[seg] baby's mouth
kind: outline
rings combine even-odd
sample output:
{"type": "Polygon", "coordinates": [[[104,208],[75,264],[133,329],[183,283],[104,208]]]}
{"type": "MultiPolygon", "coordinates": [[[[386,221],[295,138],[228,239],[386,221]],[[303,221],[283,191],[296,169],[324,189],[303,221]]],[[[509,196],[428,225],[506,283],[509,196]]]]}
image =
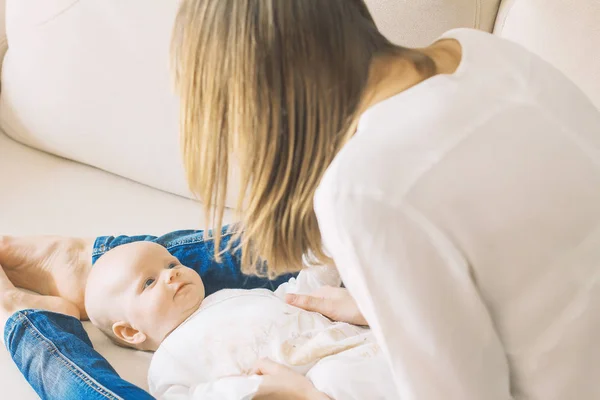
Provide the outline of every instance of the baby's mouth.
{"type": "Polygon", "coordinates": [[[174,293],[173,299],[184,287],[185,287],[189,285],[189,283],[180,283],[174,293]]]}

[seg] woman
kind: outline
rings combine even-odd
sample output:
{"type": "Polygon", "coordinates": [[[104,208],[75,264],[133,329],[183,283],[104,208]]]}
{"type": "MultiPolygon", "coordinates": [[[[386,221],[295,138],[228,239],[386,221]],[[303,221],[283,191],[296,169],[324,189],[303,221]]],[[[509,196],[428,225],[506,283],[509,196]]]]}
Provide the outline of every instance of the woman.
{"type": "MultiPolygon", "coordinates": [[[[186,0],[178,15],[173,44],[178,91],[182,101],[182,137],[184,158],[189,184],[210,210],[215,205],[218,223],[223,213],[229,162],[235,159],[241,167],[241,221],[241,268],[247,272],[261,271],[266,261],[269,277],[299,270],[306,263],[332,263],[338,268],[351,296],[343,290],[295,300],[309,309],[311,303],[334,319],[369,323],[388,359],[402,399],[600,399],[600,389],[595,382],[600,366],[600,218],[600,115],[584,95],[558,71],[517,45],[478,31],[453,30],[425,49],[409,49],[393,45],[380,34],[362,0],[186,0]]],[[[267,380],[258,398],[320,398],[303,378],[270,363],[263,372],[277,378],[267,380]]],[[[12,281],[24,280],[15,265],[40,271],[39,257],[24,252],[24,262],[3,262],[12,281]]],[[[48,254],[34,244],[37,254],[48,254]]],[[[216,233],[216,249],[222,245],[216,233]]]]}

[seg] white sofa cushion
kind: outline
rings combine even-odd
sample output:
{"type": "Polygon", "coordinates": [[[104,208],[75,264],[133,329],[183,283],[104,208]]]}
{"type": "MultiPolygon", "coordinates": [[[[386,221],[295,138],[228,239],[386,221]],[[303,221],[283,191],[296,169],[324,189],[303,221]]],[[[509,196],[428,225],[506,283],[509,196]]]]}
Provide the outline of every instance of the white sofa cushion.
{"type": "Polygon", "coordinates": [[[4,61],[0,115],[2,128],[13,138],[36,148],[103,169],[151,186],[182,195],[188,195],[180,160],[177,136],[177,100],[171,91],[168,64],[168,50],[171,27],[177,7],[177,1],[115,0],[7,0],[7,31],[10,48],[4,61]]]}
{"type": "Polygon", "coordinates": [[[495,27],[495,33],[503,37],[516,41],[548,61],[559,69],[569,77],[589,96],[596,106],[600,109],[600,50],[600,0],[503,0],[495,27]]]}

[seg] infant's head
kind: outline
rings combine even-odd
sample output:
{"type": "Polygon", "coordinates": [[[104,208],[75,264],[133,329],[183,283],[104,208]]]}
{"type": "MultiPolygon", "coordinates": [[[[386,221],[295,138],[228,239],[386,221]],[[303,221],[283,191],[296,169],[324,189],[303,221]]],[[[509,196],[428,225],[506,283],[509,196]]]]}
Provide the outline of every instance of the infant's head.
{"type": "Polygon", "coordinates": [[[91,321],[106,334],[118,343],[143,350],[155,350],[171,331],[175,329],[198,309],[205,296],[204,287],[200,276],[193,270],[184,266],[162,246],[151,242],[136,242],[117,247],[100,257],[91,270],[86,288],[85,303],[87,313],[91,321]]]}

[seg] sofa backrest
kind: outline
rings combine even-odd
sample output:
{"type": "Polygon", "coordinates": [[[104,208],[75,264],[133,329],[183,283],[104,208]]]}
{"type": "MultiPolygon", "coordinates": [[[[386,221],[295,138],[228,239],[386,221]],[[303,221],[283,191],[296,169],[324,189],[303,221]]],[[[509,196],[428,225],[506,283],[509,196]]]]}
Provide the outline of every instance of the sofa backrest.
{"type": "Polygon", "coordinates": [[[495,26],[495,34],[518,42],[548,61],[564,73],[582,89],[600,110],[600,0],[503,0],[495,26]]]}
{"type": "Polygon", "coordinates": [[[182,195],[188,195],[181,168],[177,137],[177,100],[172,92],[168,64],[168,49],[172,25],[178,2],[170,0],[26,0],[6,0],[6,15],[9,49],[3,63],[2,92],[0,100],[0,124],[7,134],[17,140],[44,151],[94,166],[148,185],[182,195]]]}

